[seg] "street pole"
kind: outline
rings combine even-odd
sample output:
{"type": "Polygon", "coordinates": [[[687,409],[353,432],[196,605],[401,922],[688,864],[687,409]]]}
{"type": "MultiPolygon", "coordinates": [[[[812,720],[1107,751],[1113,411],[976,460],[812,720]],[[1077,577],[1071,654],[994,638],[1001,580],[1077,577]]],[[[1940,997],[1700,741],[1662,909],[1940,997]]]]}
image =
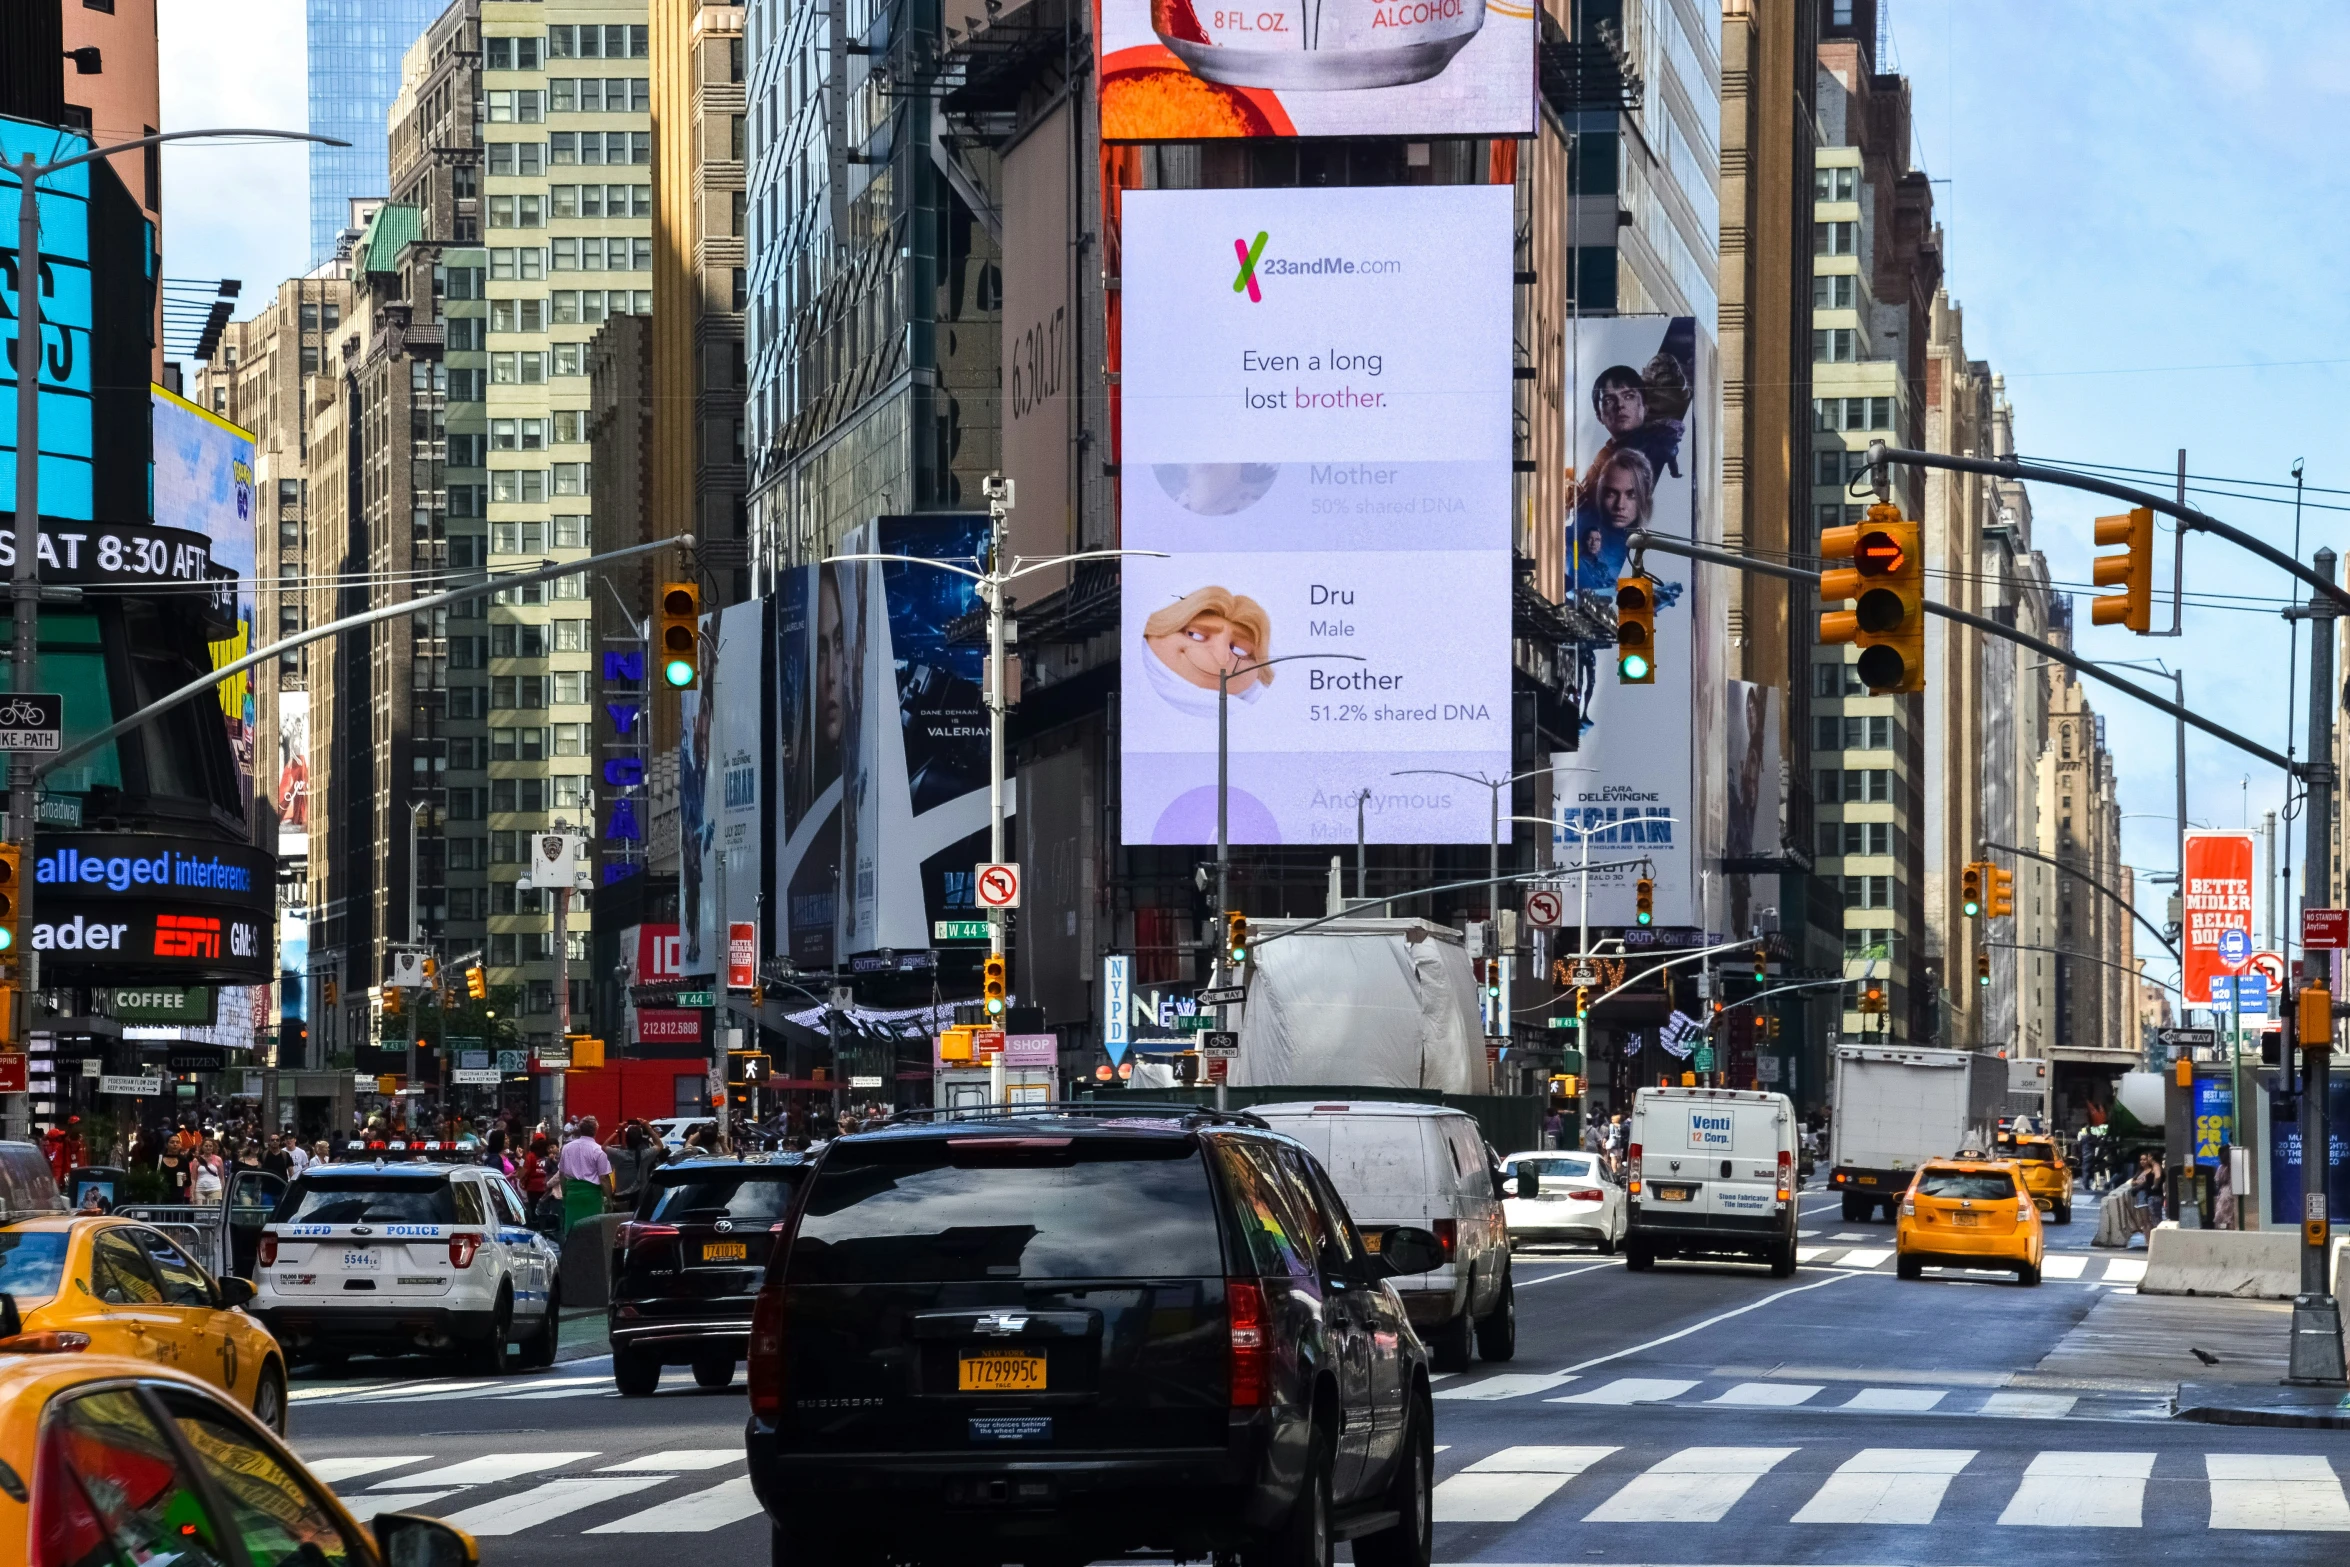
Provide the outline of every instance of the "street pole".
{"type": "Polygon", "coordinates": [[[1365,787],[1358,792],[1357,807],[1356,882],[1355,897],[1359,900],[1367,898],[1367,865],[1365,807],[1371,791],[1365,787]]]}
{"type": "MultiPolygon", "coordinates": [[[[987,607],[988,666],[985,698],[989,712],[990,748],[990,864],[1005,864],[1005,814],[1006,747],[1004,582],[1002,571],[1008,537],[1008,515],[1014,504],[1014,482],[992,473],[983,482],[990,518],[987,570],[978,585],[987,607]]],[[[989,951],[992,958],[1004,955],[1007,910],[988,908],[989,951]]]]}
{"type": "MultiPolygon", "coordinates": [[[[2330,1222],[2328,1190],[2330,1176],[2328,1099],[2331,1038],[2304,1042],[2303,1089],[2301,1104],[2303,1225],[2300,1291],[2293,1304],[2288,1382],[2340,1386],[2346,1379],[2340,1310],[2329,1284],[2330,1222]]],[[[2312,623],[2305,813],[2304,908],[2326,907],[2330,884],[2332,804],[2336,780],[2333,759],[2333,623],[2339,612],[2329,593],[2312,590],[2303,613],[2312,623]]],[[[2335,579],[2336,555],[2323,548],[2312,558],[2317,574],[2330,587],[2335,579]]],[[[2311,972],[2304,979],[2330,991],[2330,977],[2311,972]]]]}
{"type": "MultiPolygon", "coordinates": [[[[16,169],[20,189],[17,252],[16,430],[15,551],[10,590],[12,621],[10,690],[20,694],[39,690],[37,627],[39,512],[39,391],[43,338],[40,294],[41,262],[37,194],[38,165],[28,150],[16,169]]],[[[19,751],[10,758],[8,837],[28,863],[16,889],[17,917],[26,947],[16,957],[19,981],[9,998],[8,1040],[18,1050],[28,1049],[34,990],[38,983],[38,959],[32,948],[35,876],[31,872],[35,786],[31,755],[19,751]]],[[[8,1094],[3,1129],[9,1139],[30,1138],[30,1100],[27,1094],[8,1094]]]]}

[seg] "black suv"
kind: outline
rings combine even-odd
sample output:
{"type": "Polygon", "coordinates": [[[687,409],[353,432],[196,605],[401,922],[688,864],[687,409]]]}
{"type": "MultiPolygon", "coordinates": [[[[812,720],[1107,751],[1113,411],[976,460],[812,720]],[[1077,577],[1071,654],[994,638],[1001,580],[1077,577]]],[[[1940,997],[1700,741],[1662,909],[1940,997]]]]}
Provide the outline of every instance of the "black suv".
{"type": "Polygon", "coordinates": [[[1365,1567],[1424,1567],[1429,1560],[1433,1426],[1426,1352],[1387,1280],[1438,1265],[1436,1237],[1414,1228],[1359,1234],[1322,1170],[1304,1148],[1246,1116],[1127,1106],[1102,1116],[1075,1106],[885,1128],[832,1142],[818,1161],[756,1303],[750,1351],[749,1477],[772,1522],[776,1565],[1017,1559],[1053,1567],[1146,1548],[1188,1556],[1239,1549],[1253,1567],[1327,1567],[1337,1539],[1351,1538],[1365,1567]]]}
{"type": "Polygon", "coordinates": [[[696,1158],[659,1167],[651,1174],[634,1215],[615,1236],[609,1323],[615,1385],[625,1397],[653,1394],[666,1364],[688,1363],[702,1388],[725,1388],[745,1354],[753,1303],[799,1183],[812,1166],[790,1156],[768,1160],[696,1158]]]}

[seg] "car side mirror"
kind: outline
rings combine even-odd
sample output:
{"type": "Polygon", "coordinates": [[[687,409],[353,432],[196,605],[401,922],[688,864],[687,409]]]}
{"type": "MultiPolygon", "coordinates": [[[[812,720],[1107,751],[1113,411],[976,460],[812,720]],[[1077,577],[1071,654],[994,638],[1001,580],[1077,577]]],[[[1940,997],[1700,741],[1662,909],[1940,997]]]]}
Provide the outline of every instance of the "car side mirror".
{"type": "Polygon", "coordinates": [[[232,1275],[217,1280],[222,1306],[229,1309],[241,1308],[249,1304],[256,1296],[256,1287],[252,1280],[232,1275]]]}
{"type": "Polygon", "coordinates": [[[1493,1195],[1497,1202],[1507,1195],[1507,1183],[1499,1167],[1495,1166],[1491,1168],[1490,1172],[1493,1195]]]}
{"type": "Polygon", "coordinates": [[[19,1308],[13,1294],[0,1292],[0,1338],[14,1338],[22,1332],[22,1322],[19,1308]]]}
{"type": "Polygon", "coordinates": [[[1366,1235],[1366,1245],[1373,1250],[1374,1276],[1380,1278],[1404,1277],[1430,1272],[1444,1264],[1444,1251],[1433,1232],[1409,1226],[1395,1226],[1366,1235]]]}
{"type": "Polygon", "coordinates": [[[386,1567],[478,1567],[480,1553],[472,1535],[439,1520],[416,1514],[378,1514],[372,1524],[386,1567]]]}
{"type": "Polygon", "coordinates": [[[1532,1163],[1518,1166],[1515,1184],[1517,1196],[1521,1198],[1532,1198],[1539,1195],[1540,1183],[1539,1169],[1532,1163]]]}

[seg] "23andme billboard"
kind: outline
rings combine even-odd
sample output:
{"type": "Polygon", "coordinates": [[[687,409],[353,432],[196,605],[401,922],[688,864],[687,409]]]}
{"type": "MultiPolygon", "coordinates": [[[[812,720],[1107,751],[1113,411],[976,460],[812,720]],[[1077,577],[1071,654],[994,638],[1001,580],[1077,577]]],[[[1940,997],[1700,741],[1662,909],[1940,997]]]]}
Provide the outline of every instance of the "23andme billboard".
{"type": "Polygon", "coordinates": [[[1471,782],[1396,773],[1429,768],[1498,778],[1509,773],[1512,426],[1512,193],[1507,186],[1136,191],[1123,196],[1121,509],[1126,547],[1165,553],[1123,562],[1122,820],[1125,843],[1204,844],[1216,838],[1219,670],[1228,671],[1231,841],[1249,844],[1352,842],[1361,791],[1369,840],[1382,843],[1485,842],[1490,795],[1471,782]]]}

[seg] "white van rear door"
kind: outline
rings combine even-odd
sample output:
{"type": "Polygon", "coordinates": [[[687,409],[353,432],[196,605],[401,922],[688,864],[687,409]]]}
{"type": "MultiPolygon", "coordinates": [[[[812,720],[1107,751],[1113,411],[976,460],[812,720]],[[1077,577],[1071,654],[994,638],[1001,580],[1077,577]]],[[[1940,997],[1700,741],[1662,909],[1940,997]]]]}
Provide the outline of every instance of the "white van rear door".
{"type": "Polygon", "coordinates": [[[1321,1155],[1332,1180],[1358,1226],[1408,1225],[1426,1227],[1432,1215],[1428,1199],[1444,1187],[1441,1179],[1431,1180],[1431,1152],[1444,1160],[1436,1169],[1450,1174],[1450,1156],[1430,1148],[1422,1130],[1430,1125],[1428,1118],[1347,1114],[1316,1118],[1327,1135],[1327,1152],[1321,1155]]]}
{"type": "MultiPolygon", "coordinates": [[[[1692,1116],[1693,1135],[1700,1115],[1714,1122],[1729,1121],[1727,1142],[1714,1144],[1705,1156],[1707,1211],[1716,1215],[1768,1219],[1777,1209],[1778,1176],[1777,1165],[1783,1111],[1771,1103],[1727,1103],[1701,1107],[1692,1116]]],[[[1718,1127],[1708,1127],[1708,1138],[1720,1135],[1718,1127]]]]}

